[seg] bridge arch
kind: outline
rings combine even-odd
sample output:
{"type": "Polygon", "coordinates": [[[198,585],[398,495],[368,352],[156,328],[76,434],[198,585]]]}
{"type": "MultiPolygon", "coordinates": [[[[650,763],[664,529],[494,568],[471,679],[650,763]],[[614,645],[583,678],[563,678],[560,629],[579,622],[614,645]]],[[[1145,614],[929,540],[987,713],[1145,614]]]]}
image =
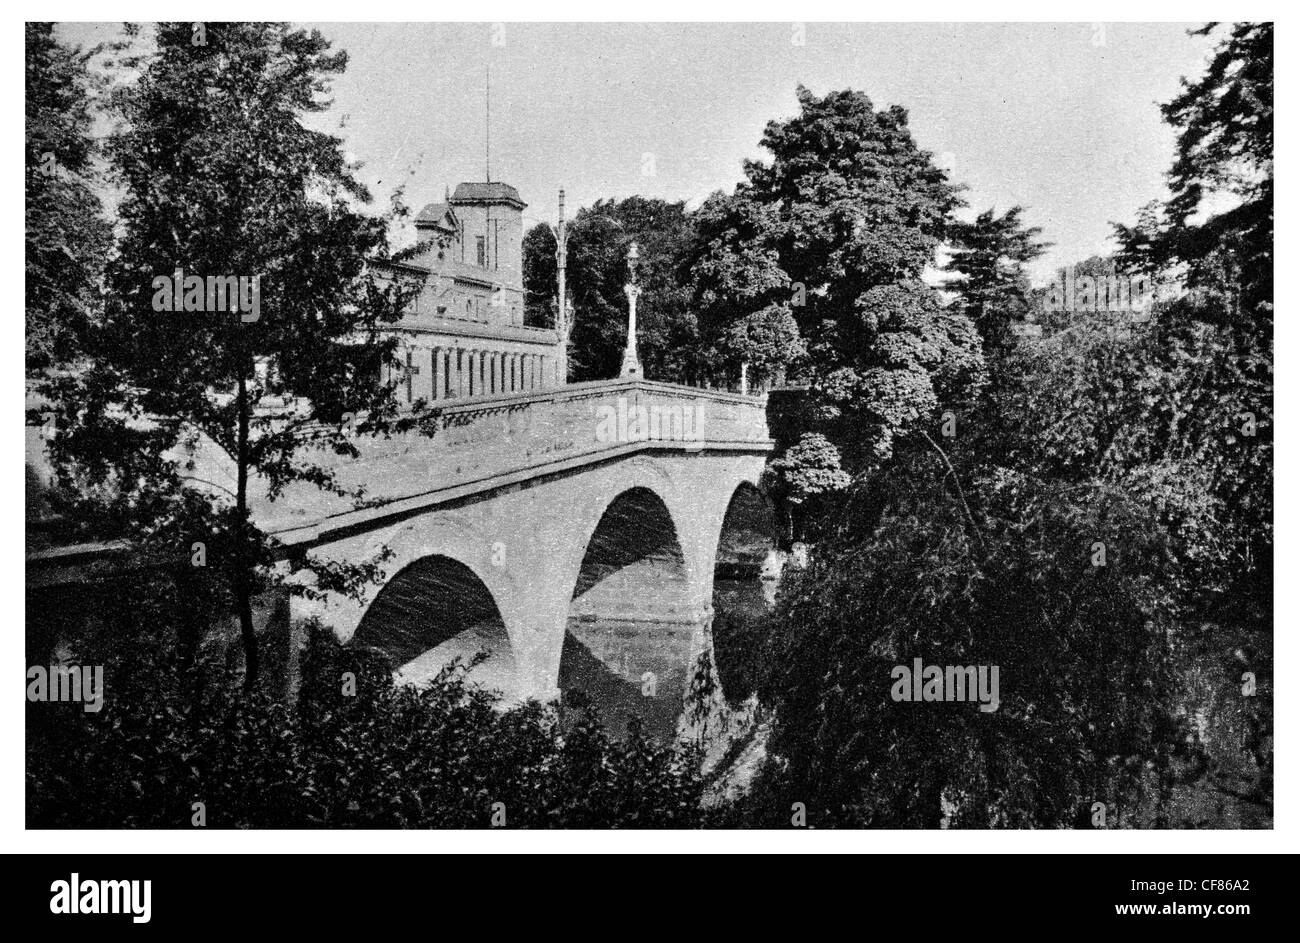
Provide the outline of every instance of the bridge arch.
{"type": "MultiPolygon", "coordinates": [[[[676,522],[663,495],[653,487],[638,484],[624,489],[605,502],[599,516],[590,526],[577,548],[581,555],[573,581],[572,601],[580,602],[599,589],[609,592],[608,580],[617,580],[619,589],[638,588],[629,580],[642,574],[654,583],[661,579],[668,589],[663,595],[672,596],[674,588],[686,592],[688,571],[676,522]]],[[[623,605],[630,605],[636,601],[624,598],[623,605]]]]}
{"type": "Polygon", "coordinates": [[[456,657],[467,663],[481,652],[488,656],[468,673],[469,680],[513,699],[519,686],[516,658],[500,607],[489,588],[471,567],[452,557],[438,553],[422,556],[399,569],[383,586],[366,609],[348,644],[380,650],[390,659],[399,682],[418,683],[429,680],[456,657]]]}
{"type": "MultiPolygon", "coordinates": [[[[386,580],[391,581],[426,557],[441,556],[464,565],[487,590],[503,622],[516,668],[516,698],[553,699],[563,690],[560,667],[569,631],[584,615],[620,615],[632,628],[651,629],[650,618],[669,626],[648,640],[657,644],[703,622],[714,605],[714,575],[728,510],[758,480],[764,461],[762,453],[705,452],[701,454],[645,452],[586,467],[578,474],[561,474],[505,488],[489,496],[452,502],[375,527],[321,540],[310,552],[317,560],[363,561],[386,553],[386,580]],[[635,586],[637,576],[657,572],[671,576],[647,594],[613,592],[620,585],[635,586]],[[638,525],[621,532],[628,517],[638,525]]],[[[371,622],[384,608],[368,613],[381,592],[393,599],[417,571],[403,575],[397,588],[372,583],[360,601],[333,592],[317,599],[296,598],[293,626],[316,616],[347,642],[364,620],[371,622]]],[[[692,659],[710,643],[703,629],[692,639],[692,659]]],[[[648,671],[631,662],[619,676],[630,682],[648,671]]],[[[366,645],[376,629],[368,627],[357,642],[366,645]]],[[[395,645],[398,657],[410,650],[395,645]]]]}
{"type": "Polygon", "coordinates": [[[715,579],[746,578],[761,575],[765,568],[770,568],[777,545],[777,521],[774,508],[768,496],[754,482],[743,478],[732,488],[720,526],[715,555],[715,579]]]}
{"type": "Polygon", "coordinates": [[[713,591],[713,615],[710,627],[711,654],[719,686],[726,699],[733,704],[741,703],[753,693],[760,639],[755,636],[755,629],[774,603],[779,567],[777,561],[777,520],[771,502],[753,481],[741,480],[732,491],[720,529],[715,557],[713,591]]]}
{"type": "Polygon", "coordinates": [[[639,716],[647,731],[671,742],[676,735],[692,652],[698,645],[698,619],[692,604],[691,577],[676,523],[665,498],[655,487],[643,483],[624,488],[607,501],[581,547],[582,557],[575,574],[559,668],[558,686],[562,692],[577,688],[603,707],[602,716],[613,732],[620,733],[628,716],[639,716]]]}

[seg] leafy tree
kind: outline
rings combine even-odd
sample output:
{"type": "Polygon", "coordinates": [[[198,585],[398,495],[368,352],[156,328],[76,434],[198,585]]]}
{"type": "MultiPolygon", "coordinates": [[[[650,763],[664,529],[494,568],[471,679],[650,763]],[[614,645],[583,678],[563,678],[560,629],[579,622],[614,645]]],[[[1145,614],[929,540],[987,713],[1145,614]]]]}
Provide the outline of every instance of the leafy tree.
{"type": "Polygon", "coordinates": [[[897,439],[914,433],[933,418],[940,403],[953,401],[980,383],[983,370],[978,338],[967,317],[942,307],[935,292],[921,280],[960,200],[958,192],[912,138],[905,108],[878,109],[859,91],[832,92],[821,99],[800,86],[798,116],[769,123],[761,141],[771,160],[745,162],[746,179],[731,197],[714,197],[700,210],[700,240],[693,258],[695,297],[703,301],[714,336],[725,337],[731,325],[775,304],[788,304],[808,353],[802,371],[811,382],[823,433],[842,454],[845,468],[853,475],[871,474],[892,458],[897,439]]]}
{"type": "Polygon", "coordinates": [[[547,223],[538,223],[525,233],[522,246],[523,268],[523,283],[525,299],[525,323],[530,326],[551,327],[555,326],[557,280],[556,235],[547,223]]]}
{"type": "MultiPolygon", "coordinates": [[[[638,351],[646,377],[666,382],[690,382],[699,375],[699,358],[696,323],[680,281],[680,270],[691,240],[691,223],[683,203],[635,196],[623,200],[599,199],[590,207],[580,208],[568,228],[568,285],[572,296],[573,316],[569,355],[572,381],[607,379],[618,375],[626,342],[627,302],[624,290],[628,278],[627,253],[633,240],[638,244],[638,278],[643,291],[638,302],[638,351]]],[[[525,288],[534,323],[550,323],[556,282],[555,235],[541,223],[530,230],[524,241],[525,288]]]]}
{"type": "MultiPolygon", "coordinates": [[[[1192,412],[1177,426],[1184,453],[1207,457],[1211,473],[1210,491],[1223,505],[1223,519],[1234,522],[1232,545],[1240,591],[1250,595],[1269,591],[1272,566],[1273,288],[1273,24],[1238,23],[1228,27],[1202,77],[1184,81],[1179,95],[1161,109],[1165,118],[1177,131],[1177,156],[1168,176],[1173,197],[1163,206],[1145,207],[1135,227],[1116,226],[1121,261],[1134,269],[1181,281],[1187,291],[1158,310],[1165,352],[1159,364],[1188,378],[1177,407],[1192,412]]],[[[1210,35],[1218,26],[1210,23],[1194,34],[1210,35]]]]}
{"type": "Polygon", "coordinates": [[[764,472],[764,485],[786,517],[787,536],[791,541],[802,539],[804,529],[803,524],[810,512],[814,513],[820,502],[849,487],[850,477],[841,469],[839,453],[823,435],[816,433],[804,433],[796,443],[770,462],[764,472]]]}
{"type": "Polygon", "coordinates": [[[754,364],[770,375],[797,368],[807,350],[793,313],[793,305],[804,303],[803,288],[791,289],[789,276],[782,270],[775,242],[779,220],[774,208],[718,192],[711,195],[693,215],[695,234],[689,265],[692,306],[697,312],[703,342],[711,348],[711,359],[722,366],[728,376],[735,376],[742,362],[754,364]]]}
{"type": "Polygon", "coordinates": [[[80,349],[86,331],[99,314],[102,267],[111,243],[111,229],[103,216],[101,203],[92,187],[97,146],[92,134],[91,94],[95,85],[86,63],[93,53],[70,49],[57,40],[51,23],[27,23],[25,27],[26,60],[25,233],[26,365],[31,376],[72,360],[80,349]]]}
{"type": "Polygon", "coordinates": [[[1026,227],[1021,218],[1023,207],[1014,206],[999,217],[993,210],[982,211],[971,223],[955,222],[949,226],[949,238],[954,247],[947,267],[959,277],[950,287],[957,292],[966,315],[979,330],[986,355],[992,357],[1013,344],[1012,327],[1027,320],[1031,310],[1032,292],[1025,266],[1044,252],[1048,245],[1037,240],[1042,230],[1037,227],[1026,227]]]}
{"type": "MultiPolygon", "coordinates": [[[[805,801],[813,823],[866,825],[1055,826],[1085,824],[1088,805],[1101,800],[1121,825],[1168,825],[1174,787],[1196,763],[1197,741],[1177,720],[1181,660],[1202,621],[1230,618],[1249,649],[1269,589],[1261,563],[1271,546],[1271,450],[1261,426],[1249,435],[1247,419],[1271,420],[1271,281],[1246,270],[1271,256],[1271,151],[1246,161],[1264,169],[1246,183],[1192,153],[1222,136],[1244,152],[1272,137],[1211,126],[1226,115],[1195,103],[1197,97],[1235,102],[1232,119],[1249,128],[1271,123],[1271,85],[1246,95],[1227,89],[1235,75],[1271,74],[1271,34],[1238,26],[1224,47],[1252,61],[1219,62],[1167,116],[1186,122],[1172,207],[1145,213],[1117,259],[1091,259],[1075,273],[1108,274],[1125,264],[1168,282],[1171,268],[1184,267],[1190,289],[1144,313],[1088,311],[1043,318],[1044,337],[1018,337],[1007,329],[1031,299],[1017,269],[1037,240],[1011,215],[951,229],[967,279],[957,290],[995,355],[995,386],[959,411],[958,432],[941,447],[925,429],[924,388],[919,383],[863,397],[897,429],[886,473],[856,479],[837,499],[808,573],[787,585],[763,655],[758,697],[773,710],[772,760],[759,793],[774,809],[805,801]],[[983,714],[970,705],[896,703],[890,696],[891,670],[918,657],[927,665],[999,665],[1004,691],[998,711],[983,714]],[[1194,177],[1238,180],[1240,206],[1196,225],[1177,198],[1179,179],[1196,192],[1194,177]],[[1255,593],[1223,593],[1251,573],[1255,593]],[[910,429],[925,447],[902,448],[910,429]]],[[[867,287],[855,309],[924,326],[935,322],[918,295],[896,284],[867,287]]],[[[824,333],[807,333],[814,376],[824,347],[852,334],[833,315],[820,317],[824,333]]],[[[1254,724],[1254,750],[1267,741],[1267,720],[1254,724]]],[[[934,370],[931,389],[961,387],[934,370]]],[[[861,332],[856,343],[868,350],[879,340],[861,332]]],[[[830,374],[853,391],[853,374],[830,374]]]]}
{"type": "Polygon", "coordinates": [[[716,360],[727,366],[729,374],[738,373],[742,364],[752,368],[750,382],[770,380],[783,372],[789,365],[799,362],[805,354],[805,346],[789,305],[776,303],[731,322],[718,340],[716,360]]]}
{"type": "MultiPolygon", "coordinates": [[[[1203,76],[1194,81],[1183,80],[1180,94],[1161,108],[1165,120],[1177,130],[1177,157],[1168,175],[1172,196],[1159,213],[1149,208],[1136,228],[1115,227],[1129,256],[1158,266],[1177,261],[1188,266],[1192,287],[1220,280],[1227,252],[1236,258],[1232,279],[1239,282],[1241,313],[1250,325],[1271,330],[1273,217],[1273,23],[1237,23],[1228,28],[1203,76]],[[1231,208],[1218,212],[1206,212],[1210,197],[1230,200],[1231,208]]],[[[1219,24],[1209,23],[1192,35],[1211,35],[1219,24]]]]}
{"type": "MultiPolygon", "coordinates": [[[[1173,624],[1173,600],[1152,576],[1167,557],[1166,539],[1141,507],[1116,488],[1069,493],[1010,470],[983,484],[978,535],[970,530],[957,503],[942,497],[950,470],[932,456],[917,452],[900,475],[881,480],[885,510],[870,529],[854,525],[820,544],[811,569],[784,586],[763,663],[758,697],[773,710],[770,766],[761,794],[774,809],[801,800],[816,827],[1065,827],[1082,824],[1093,801],[1107,803],[1111,824],[1157,824],[1180,734],[1170,720],[1173,683],[1166,633],[1173,624]],[[981,710],[969,694],[962,702],[895,700],[896,667],[912,668],[916,658],[924,665],[999,667],[997,710],[981,710]],[[1102,534],[1113,551],[1104,568],[1092,565],[1093,542],[1102,534]]],[[[854,505],[840,512],[858,518],[854,505]]]]}
{"type": "MultiPolygon", "coordinates": [[[[346,68],[346,54],[332,52],[320,34],[273,24],[159,24],[156,52],[139,63],[140,79],[115,97],[123,127],[109,142],[108,152],[123,189],[120,244],[107,274],[111,303],[86,346],[97,355],[93,370],[53,380],[47,390],[58,407],[60,433],[53,446],[64,486],[85,498],[83,512],[97,511],[139,542],[141,553],[189,557],[193,540],[206,543],[206,564],[222,577],[240,621],[248,688],[257,684],[259,662],[250,600],[273,580],[271,543],[253,521],[251,506],[259,492],[274,500],[291,484],[302,483],[361,498],[338,484],[329,462],[357,454],[348,413],[361,433],[378,434],[411,427],[413,419],[396,419],[393,389],[379,378],[395,342],[381,328],[398,317],[406,289],[377,281],[366,261],[384,252],[386,222],[356,209],[369,198],[342,157],[339,138],[305,127],[302,116],[323,110],[328,78],[346,68]],[[209,276],[260,280],[260,303],[245,295],[240,313],[213,311],[212,291],[201,284],[209,276]],[[181,271],[200,285],[185,284],[186,310],[160,310],[166,278],[181,271]]],[[[349,591],[374,574],[373,562],[318,572],[319,586],[349,591]]]]}

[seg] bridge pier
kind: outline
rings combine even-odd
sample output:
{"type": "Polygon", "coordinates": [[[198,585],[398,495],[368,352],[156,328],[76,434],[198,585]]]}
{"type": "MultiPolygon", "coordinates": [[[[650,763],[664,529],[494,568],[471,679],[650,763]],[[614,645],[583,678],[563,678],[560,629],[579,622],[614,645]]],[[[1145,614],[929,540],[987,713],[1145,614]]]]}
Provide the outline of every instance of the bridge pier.
{"type": "Polygon", "coordinates": [[[561,693],[559,685],[560,662],[569,612],[571,591],[566,574],[552,561],[538,561],[539,565],[526,569],[509,592],[497,600],[515,656],[517,676],[516,700],[534,699],[545,702],[557,699],[561,693]]]}

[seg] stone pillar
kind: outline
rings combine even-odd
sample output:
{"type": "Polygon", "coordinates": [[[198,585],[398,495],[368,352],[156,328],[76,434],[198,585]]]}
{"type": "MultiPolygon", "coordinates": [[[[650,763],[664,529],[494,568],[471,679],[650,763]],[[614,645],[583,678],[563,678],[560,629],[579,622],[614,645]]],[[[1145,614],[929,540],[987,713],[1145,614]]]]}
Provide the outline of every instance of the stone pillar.
{"type": "Polygon", "coordinates": [[[627,339],[620,373],[621,377],[640,377],[642,373],[637,346],[637,319],[636,315],[637,301],[641,290],[637,281],[638,248],[634,241],[630,246],[628,256],[629,281],[623,288],[628,300],[628,316],[627,339]]]}
{"type": "Polygon", "coordinates": [[[435,351],[430,348],[422,348],[421,352],[420,365],[421,373],[420,378],[421,395],[428,401],[432,401],[434,394],[435,372],[435,351]]]}
{"type": "Polygon", "coordinates": [[[498,606],[509,635],[517,669],[517,693],[521,699],[532,697],[545,702],[559,697],[559,667],[568,619],[572,589],[557,566],[558,560],[547,560],[544,555],[532,558],[533,565],[519,573],[517,590],[498,599],[498,606]]]}

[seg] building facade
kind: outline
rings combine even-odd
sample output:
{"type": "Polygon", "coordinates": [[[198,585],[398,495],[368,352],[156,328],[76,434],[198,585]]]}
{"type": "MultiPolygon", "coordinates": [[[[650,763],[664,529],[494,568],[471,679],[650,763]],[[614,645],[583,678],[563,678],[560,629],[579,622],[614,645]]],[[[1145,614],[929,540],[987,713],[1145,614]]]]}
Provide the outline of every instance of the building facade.
{"type": "Polygon", "coordinates": [[[522,257],[524,203],[515,187],[499,182],[459,183],[443,202],[427,204],[415,220],[420,251],[406,262],[385,265],[397,277],[420,284],[419,292],[393,330],[400,336],[399,366],[392,378],[398,383],[398,396],[407,403],[511,394],[564,385],[567,369],[563,340],[554,329],[525,327],[522,257]]]}

